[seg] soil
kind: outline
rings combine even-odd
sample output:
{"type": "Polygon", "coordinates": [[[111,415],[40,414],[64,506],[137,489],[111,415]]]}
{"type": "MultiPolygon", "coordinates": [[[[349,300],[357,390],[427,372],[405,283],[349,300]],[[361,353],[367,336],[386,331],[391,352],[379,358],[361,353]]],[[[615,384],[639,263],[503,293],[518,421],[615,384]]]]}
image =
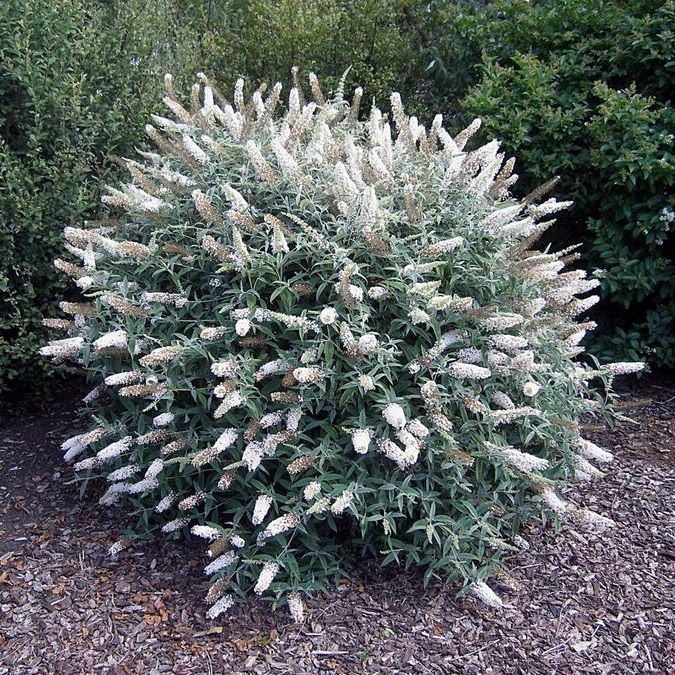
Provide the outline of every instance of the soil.
{"type": "Polygon", "coordinates": [[[419,576],[364,565],[353,578],[309,602],[306,623],[296,626],[284,611],[272,612],[268,605],[255,601],[212,623],[206,620],[203,599],[208,585],[200,570],[207,563],[201,546],[150,541],[113,560],[106,553],[124,524],[120,517],[100,507],[93,496],[80,499],[69,468],[62,464],[59,443],[80,425],[73,392],[67,392],[48,414],[21,415],[0,432],[0,673],[357,673],[666,673],[675,670],[675,530],[675,383],[671,377],[637,381],[621,395],[622,412],[634,420],[587,429],[586,436],[616,453],[616,460],[604,479],[574,489],[568,497],[614,519],[616,526],[601,536],[591,536],[564,525],[560,532],[535,525],[524,533],[531,546],[511,559],[512,582],[493,586],[508,603],[502,611],[490,611],[472,597],[456,600],[453,590],[435,584],[424,590],[419,576]]]}

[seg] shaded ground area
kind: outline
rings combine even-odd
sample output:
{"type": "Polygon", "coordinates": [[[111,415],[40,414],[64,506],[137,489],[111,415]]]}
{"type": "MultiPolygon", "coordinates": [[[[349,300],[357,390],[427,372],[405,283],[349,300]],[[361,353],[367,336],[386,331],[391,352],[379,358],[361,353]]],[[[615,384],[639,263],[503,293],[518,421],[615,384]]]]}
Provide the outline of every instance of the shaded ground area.
{"type": "Polygon", "coordinates": [[[194,548],[151,542],[112,562],[106,550],[115,541],[113,516],[88,498],[78,502],[76,485],[63,485],[71,473],[60,463],[59,442],[76,426],[75,400],[64,400],[52,414],[19,419],[0,433],[0,673],[165,673],[330,673],[549,673],[672,672],[675,662],[675,469],[674,428],[675,388],[671,381],[639,385],[624,395],[625,412],[637,421],[588,431],[587,436],[618,453],[609,476],[578,491],[571,498],[615,519],[617,526],[599,539],[564,527],[561,533],[533,528],[526,535],[532,546],[510,561],[516,585],[496,587],[510,606],[493,614],[471,598],[459,601],[438,585],[424,591],[418,577],[363,568],[357,578],[312,601],[305,625],[292,625],[284,610],[274,613],[262,602],[240,608],[214,625],[205,620],[203,598],[208,585],[200,572],[206,561],[200,543],[194,548]]]}

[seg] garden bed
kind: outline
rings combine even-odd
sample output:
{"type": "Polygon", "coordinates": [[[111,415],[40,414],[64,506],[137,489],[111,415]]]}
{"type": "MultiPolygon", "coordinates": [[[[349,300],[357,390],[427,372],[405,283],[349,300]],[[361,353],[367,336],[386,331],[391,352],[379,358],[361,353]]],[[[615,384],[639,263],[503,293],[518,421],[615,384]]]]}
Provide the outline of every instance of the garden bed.
{"type": "Polygon", "coordinates": [[[348,672],[482,673],[499,672],[667,672],[675,659],[675,603],[672,580],[675,576],[675,466],[674,435],[675,385],[671,379],[654,378],[622,396],[624,412],[635,420],[612,428],[598,427],[585,433],[592,441],[616,451],[616,464],[606,477],[578,490],[571,498],[615,520],[618,525],[599,538],[564,527],[561,533],[533,527],[525,535],[532,546],[512,559],[513,587],[494,585],[509,605],[495,614],[470,597],[459,601],[437,584],[424,591],[418,576],[364,565],[353,579],[308,603],[308,618],[302,626],[292,624],[286,611],[273,612],[261,602],[239,607],[213,624],[205,619],[207,579],[199,574],[206,561],[202,547],[150,542],[112,560],[106,554],[122,521],[88,497],[79,502],[69,469],[60,462],[59,442],[77,425],[76,400],[65,400],[50,414],[22,417],[0,432],[0,673],[35,672],[142,672],[213,673],[246,671],[283,673],[348,672]]]}

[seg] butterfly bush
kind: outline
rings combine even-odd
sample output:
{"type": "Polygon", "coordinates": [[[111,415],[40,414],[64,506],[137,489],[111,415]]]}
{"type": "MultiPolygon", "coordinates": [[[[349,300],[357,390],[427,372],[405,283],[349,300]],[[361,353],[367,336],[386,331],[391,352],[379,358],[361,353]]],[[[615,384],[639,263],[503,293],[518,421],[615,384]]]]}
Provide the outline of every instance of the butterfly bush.
{"type": "Polygon", "coordinates": [[[506,161],[496,142],[468,151],[478,120],[453,137],[437,115],[428,129],[406,114],[398,93],[392,94],[390,112],[360,110],[361,89],[347,102],[343,83],[328,100],[313,74],[309,102],[296,78],[284,113],[279,112],[281,85],[260,87],[247,99],[240,79],[229,103],[201,75],[185,108],[166,78],[168,117],[155,116],[145,130],[157,149],[123,161],[132,179],[103,197],[114,217],[64,229],[66,255],[55,263],[80,289],[83,301],[60,304],[65,317],[44,320],[67,335],[41,349],[57,363],[76,362],[97,385],[87,397],[92,428],[64,442],[63,450],[80,478],[103,486],[101,504],[124,507],[136,518],[135,535],[194,536],[208,544],[209,617],[214,618],[248,596],[259,595],[287,605],[295,620],[304,618],[303,598],[346,574],[353,560],[364,555],[424,571],[424,581],[440,578],[496,607],[502,602],[487,584],[532,518],[563,517],[598,531],[612,522],[559,496],[561,484],[602,475],[595,464],[610,461],[611,454],[580,436],[580,416],[602,410],[607,398],[588,386],[640,368],[631,362],[600,367],[578,346],[593,324],[582,317],[597,300],[585,271],[566,266],[576,258],[572,251],[537,251],[535,242],[564,204],[545,197],[546,185],[519,202],[510,197],[515,160],[506,161]]]}

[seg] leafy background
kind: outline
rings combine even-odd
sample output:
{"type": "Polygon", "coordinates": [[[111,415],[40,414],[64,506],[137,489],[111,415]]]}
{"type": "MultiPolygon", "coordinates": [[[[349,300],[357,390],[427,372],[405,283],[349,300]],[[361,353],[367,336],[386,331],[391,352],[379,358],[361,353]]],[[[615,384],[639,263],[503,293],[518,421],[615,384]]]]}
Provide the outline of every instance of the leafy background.
{"type": "Polygon", "coordinates": [[[560,241],[585,241],[584,265],[603,269],[603,303],[597,317],[600,324],[593,347],[601,358],[646,358],[655,366],[673,366],[675,305],[669,252],[673,213],[673,30],[675,11],[673,0],[605,2],[596,0],[465,2],[282,0],[158,0],[152,3],[69,0],[7,0],[0,4],[0,304],[0,390],[15,395],[46,390],[54,376],[34,352],[46,338],[40,320],[63,294],[62,282],[51,265],[64,227],[100,213],[99,189],[116,171],[111,155],[131,156],[143,141],[143,126],[152,111],[159,110],[163,72],[173,71],[181,89],[202,69],[226,91],[238,76],[288,83],[290,65],[317,72],[328,90],[350,64],[349,82],[364,86],[364,100],[382,102],[389,89],[401,90],[409,110],[426,122],[438,110],[455,130],[476,114],[484,119],[484,138],[496,136],[517,156],[521,192],[559,173],[558,198],[575,200],[575,206],[549,235],[560,241]]]}

